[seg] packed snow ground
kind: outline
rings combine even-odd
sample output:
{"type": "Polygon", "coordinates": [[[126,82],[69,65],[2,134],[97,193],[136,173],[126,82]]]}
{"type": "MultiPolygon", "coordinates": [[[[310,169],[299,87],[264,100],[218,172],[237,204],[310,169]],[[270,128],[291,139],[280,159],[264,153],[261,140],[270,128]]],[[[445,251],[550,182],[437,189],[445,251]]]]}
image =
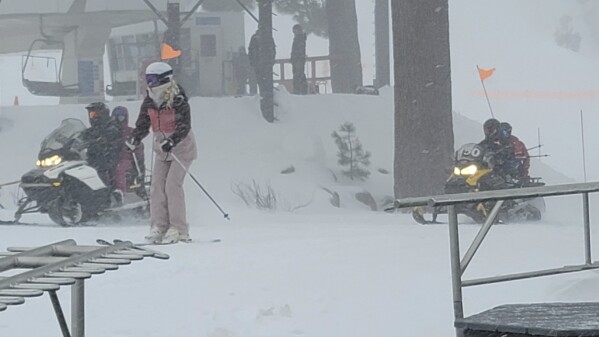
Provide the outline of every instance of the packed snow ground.
{"type": "MultiPolygon", "coordinates": [[[[278,123],[268,124],[261,118],[256,97],[192,99],[193,119],[200,155],[191,170],[233,219],[226,221],[188,178],[186,188],[193,243],[158,247],[171,255],[170,261],[144,260],[86,281],[86,335],[128,337],[195,336],[199,337],[330,336],[413,336],[436,337],[454,335],[447,227],[443,225],[419,227],[405,214],[387,214],[380,210],[393,193],[393,166],[393,100],[390,88],[377,97],[342,95],[300,97],[279,93],[278,123]],[[361,184],[344,179],[336,162],[336,148],[330,134],[346,121],[353,122],[365,149],[372,152],[371,179],[361,184]],[[272,213],[249,208],[232,191],[234,185],[255,181],[279,192],[280,208],[272,213]],[[377,213],[354,199],[355,192],[370,191],[378,205],[377,213]],[[341,208],[332,207],[324,187],[340,194],[341,208]],[[221,243],[205,243],[212,238],[222,238],[221,243]],[[281,174],[293,165],[295,173],[281,174]]],[[[572,2],[543,0],[543,9],[517,1],[451,1],[453,106],[456,146],[482,138],[480,123],[489,116],[475,67],[498,68],[486,85],[490,92],[538,92],[550,94],[542,97],[531,95],[491,98],[497,116],[512,123],[515,132],[530,146],[536,145],[537,127],[541,127],[545,150],[551,157],[533,161],[532,172],[552,184],[582,180],[578,110],[587,110],[587,125],[596,125],[596,98],[592,94],[598,69],[589,33],[582,28],[584,49],[579,54],[556,47],[552,35],[562,13],[580,19],[582,10],[572,2]],[[571,92],[592,93],[573,100],[558,94],[571,92]]],[[[547,198],[548,211],[543,222],[494,226],[466,273],[465,279],[584,263],[580,196],[547,198]]],[[[87,118],[82,105],[1,107],[0,114],[0,183],[14,180],[33,167],[41,139],[67,117],[87,118]]],[[[469,288],[463,292],[466,316],[506,303],[574,301],[599,301],[599,272],[585,272],[469,288]]],[[[93,244],[96,238],[140,240],[149,228],[146,220],[75,228],[57,228],[44,216],[31,215],[22,219],[38,225],[0,227],[0,252],[11,246],[36,246],[73,237],[79,244],[93,244]]],[[[0,336],[61,336],[49,301],[46,295],[0,313],[0,336]]],[[[597,157],[591,151],[597,143],[597,133],[587,132],[588,178],[599,178],[597,157]]],[[[9,219],[19,192],[8,188],[0,190],[0,203],[10,209],[0,212],[1,219],[9,219]]],[[[465,223],[460,229],[463,252],[480,226],[465,223]]],[[[69,316],[69,291],[66,287],[58,293],[69,316]]],[[[134,118],[140,102],[125,103],[134,118]]],[[[2,81],[3,94],[11,90],[9,82],[2,81]]],[[[597,225],[592,231],[593,242],[598,240],[597,225]]],[[[590,197],[597,210],[597,197],[590,197]]]]}

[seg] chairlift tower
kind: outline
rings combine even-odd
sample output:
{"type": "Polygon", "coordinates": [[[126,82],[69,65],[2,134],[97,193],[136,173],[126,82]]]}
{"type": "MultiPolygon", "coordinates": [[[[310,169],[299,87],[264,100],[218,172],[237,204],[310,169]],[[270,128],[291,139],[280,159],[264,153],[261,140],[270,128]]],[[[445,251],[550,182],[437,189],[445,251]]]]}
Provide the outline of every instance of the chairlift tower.
{"type": "Polygon", "coordinates": [[[376,88],[379,88],[390,84],[390,39],[389,8],[390,10],[389,0],[375,0],[375,50],[375,61],[376,65],[375,82],[374,84],[376,88]]]}
{"type": "Polygon", "coordinates": [[[179,55],[174,57],[166,57],[161,53],[160,58],[170,64],[173,69],[174,76],[182,85],[190,90],[189,94],[195,91],[191,89],[196,87],[189,76],[183,73],[182,69],[186,66],[190,66],[184,64],[184,59],[191,63],[191,59],[190,55],[185,55],[181,49],[180,37],[182,25],[193,15],[205,0],[198,0],[189,12],[181,19],[180,2],[167,2],[167,16],[165,17],[155,8],[149,0],[143,0],[146,4],[167,27],[163,40],[163,49],[165,44],[174,51],[179,51],[179,55]]]}
{"type": "MultiPolygon", "coordinates": [[[[180,9],[180,3],[167,3],[167,30],[164,37],[164,42],[171,46],[175,50],[181,50],[180,41],[180,30],[181,26],[180,9]]],[[[182,61],[180,56],[167,61],[172,66],[175,78],[180,78],[181,72],[181,65],[182,61]]]]}

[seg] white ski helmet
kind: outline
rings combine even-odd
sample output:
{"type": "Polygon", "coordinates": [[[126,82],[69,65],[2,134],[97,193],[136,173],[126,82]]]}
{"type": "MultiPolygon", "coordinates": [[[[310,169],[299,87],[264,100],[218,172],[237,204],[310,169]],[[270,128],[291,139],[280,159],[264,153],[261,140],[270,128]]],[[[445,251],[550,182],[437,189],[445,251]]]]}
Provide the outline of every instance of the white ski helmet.
{"type": "Polygon", "coordinates": [[[171,81],[173,77],[173,70],[171,66],[167,63],[163,62],[154,62],[149,65],[146,69],[146,81],[149,87],[155,87],[167,83],[171,81]]]}

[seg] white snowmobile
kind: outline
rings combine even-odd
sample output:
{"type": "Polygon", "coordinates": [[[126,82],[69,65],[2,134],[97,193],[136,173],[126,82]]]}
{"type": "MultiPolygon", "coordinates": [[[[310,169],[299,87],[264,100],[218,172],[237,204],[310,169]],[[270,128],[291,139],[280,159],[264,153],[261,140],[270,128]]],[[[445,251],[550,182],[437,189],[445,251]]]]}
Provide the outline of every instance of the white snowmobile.
{"type": "Polygon", "coordinates": [[[149,205],[148,193],[149,185],[145,180],[145,176],[135,158],[136,174],[127,174],[128,191],[124,191],[122,198],[117,198],[111,192],[111,188],[104,183],[95,169],[86,163],[86,145],[80,136],[87,127],[78,119],[71,118],[63,120],[60,126],[49,134],[42,142],[36,167],[22,176],[20,186],[27,195],[19,201],[18,208],[15,214],[15,222],[19,221],[22,214],[39,212],[48,214],[52,221],[62,226],[75,226],[106,215],[117,215],[127,212],[144,217],[148,217],[149,205]]]}

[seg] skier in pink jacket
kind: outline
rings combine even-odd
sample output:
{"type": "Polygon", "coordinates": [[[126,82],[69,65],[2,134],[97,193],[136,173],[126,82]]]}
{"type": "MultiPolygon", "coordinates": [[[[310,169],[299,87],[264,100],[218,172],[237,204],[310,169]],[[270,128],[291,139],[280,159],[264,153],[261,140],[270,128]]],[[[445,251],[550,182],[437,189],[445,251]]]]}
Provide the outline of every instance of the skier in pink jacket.
{"type": "Polygon", "coordinates": [[[189,225],[186,218],[186,209],[183,182],[188,168],[197,156],[195,137],[191,129],[190,105],[182,87],[175,82],[171,66],[163,62],[156,62],[149,65],[146,69],[146,81],[148,85],[147,95],[141,106],[140,112],[133,131],[131,145],[136,146],[140,144],[142,139],[148,135],[151,127],[154,135],[153,148],[157,156],[152,173],[152,183],[150,197],[151,219],[151,231],[144,239],[150,243],[172,243],[180,241],[190,242],[189,225]],[[181,165],[172,157],[176,156],[181,165]]]}

